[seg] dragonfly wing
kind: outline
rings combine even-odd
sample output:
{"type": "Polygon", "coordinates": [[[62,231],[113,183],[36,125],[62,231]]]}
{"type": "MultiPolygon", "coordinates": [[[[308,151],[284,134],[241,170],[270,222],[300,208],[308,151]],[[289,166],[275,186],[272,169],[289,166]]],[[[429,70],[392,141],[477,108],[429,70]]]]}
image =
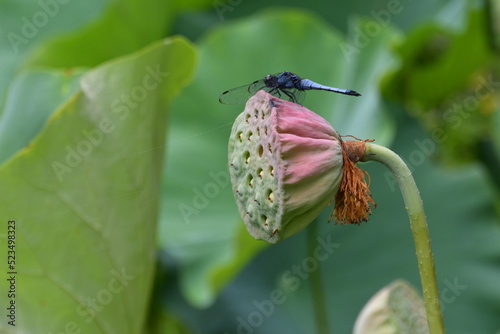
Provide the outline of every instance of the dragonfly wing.
{"type": "Polygon", "coordinates": [[[304,91],[296,89],[292,91],[295,98],[295,101],[291,101],[293,102],[302,105],[305,99],[306,94],[305,93],[304,91]]]}
{"type": "Polygon", "coordinates": [[[234,88],[224,92],[219,96],[219,102],[225,104],[241,104],[245,103],[248,98],[252,95],[249,91],[249,87],[252,85],[250,83],[250,85],[246,85],[234,88]]]}
{"type": "Polygon", "coordinates": [[[219,102],[225,104],[244,104],[252,96],[258,91],[262,89],[266,88],[263,80],[259,80],[247,85],[242,86],[231,89],[222,93],[219,98],[219,102]]]}
{"type": "Polygon", "coordinates": [[[248,92],[252,95],[256,94],[259,90],[263,90],[268,91],[272,88],[268,87],[265,86],[264,80],[258,80],[249,85],[248,86],[248,92]]]}

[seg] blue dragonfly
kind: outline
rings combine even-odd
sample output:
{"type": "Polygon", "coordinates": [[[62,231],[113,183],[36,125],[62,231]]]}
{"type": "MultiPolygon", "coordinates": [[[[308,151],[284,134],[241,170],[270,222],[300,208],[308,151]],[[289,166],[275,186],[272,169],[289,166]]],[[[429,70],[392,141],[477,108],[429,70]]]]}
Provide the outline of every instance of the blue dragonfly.
{"type": "Polygon", "coordinates": [[[361,94],[352,90],[331,87],[319,84],[308,79],[302,79],[297,74],[286,71],[280,73],[272,75],[266,75],[263,79],[255,81],[253,83],[228,90],[223,92],[219,98],[219,102],[225,104],[243,104],[247,99],[258,91],[263,90],[274,96],[281,98],[282,96],[292,102],[302,104],[305,90],[321,90],[354,96],[361,96],[361,94]]]}

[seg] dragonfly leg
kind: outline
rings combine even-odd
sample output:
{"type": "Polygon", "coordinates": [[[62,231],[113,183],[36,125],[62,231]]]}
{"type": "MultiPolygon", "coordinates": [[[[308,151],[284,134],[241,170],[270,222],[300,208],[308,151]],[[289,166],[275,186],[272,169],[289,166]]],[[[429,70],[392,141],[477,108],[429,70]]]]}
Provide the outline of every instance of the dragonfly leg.
{"type": "Polygon", "coordinates": [[[287,90],[282,89],[281,91],[286,95],[288,96],[291,102],[297,103],[297,101],[294,94],[291,92],[287,90]]]}
{"type": "Polygon", "coordinates": [[[281,98],[281,94],[279,89],[275,88],[273,88],[267,92],[270,94],[276,96],[279,98],[281,98]]]}

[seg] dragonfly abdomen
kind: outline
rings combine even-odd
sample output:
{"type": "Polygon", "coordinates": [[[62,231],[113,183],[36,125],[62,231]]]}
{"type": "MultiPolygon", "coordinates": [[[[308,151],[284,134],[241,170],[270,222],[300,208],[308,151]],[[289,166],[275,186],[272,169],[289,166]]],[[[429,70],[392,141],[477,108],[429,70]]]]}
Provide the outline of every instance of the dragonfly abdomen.
{"type": "Polygon", "coordinates": [[[331,87],[319,84],[308,79],[302,79],[301,82],[301,90],[321,90],[334,92],[349,95],[356,96],[360,96],[362,95],[356,92],[356,91],[331,87]]]}

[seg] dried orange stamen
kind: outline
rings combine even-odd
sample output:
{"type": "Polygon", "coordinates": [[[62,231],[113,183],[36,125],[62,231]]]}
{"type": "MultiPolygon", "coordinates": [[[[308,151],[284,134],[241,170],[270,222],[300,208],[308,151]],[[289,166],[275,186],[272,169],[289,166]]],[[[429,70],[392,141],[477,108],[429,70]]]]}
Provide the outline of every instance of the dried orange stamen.
{"type": "Polygon", "coordinates": [[[342,147],[344,167],[343,168],[343,178],[339,189],[335,197],[335,205],[334,210],[330,216],[330,220],[335,216],[337,223],[348,224],[359,224],[363,221],[368,221],[368,214],[372,214],[370,203],[376,208],[376,204],[373,200],[368,185],[365,180],[365,174],[369,175],[354,164],[363,157],[365,149],[365,141],[350,141],[344,142],[340,140],[342,147]]]}

